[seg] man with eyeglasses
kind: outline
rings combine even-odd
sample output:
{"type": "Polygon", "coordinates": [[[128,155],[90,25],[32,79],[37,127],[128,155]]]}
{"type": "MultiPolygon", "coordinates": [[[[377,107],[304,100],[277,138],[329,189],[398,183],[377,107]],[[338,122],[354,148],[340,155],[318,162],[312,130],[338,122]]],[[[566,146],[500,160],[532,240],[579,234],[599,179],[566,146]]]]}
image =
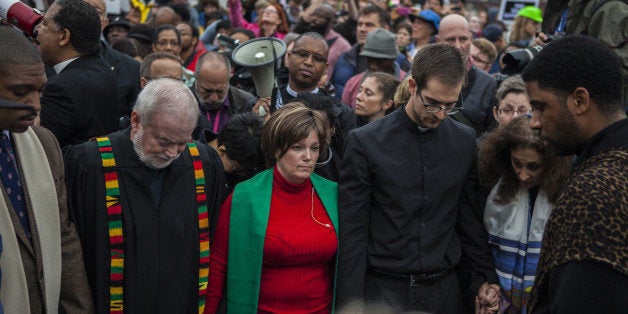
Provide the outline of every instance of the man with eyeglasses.
{"type": "MultiPolygon", "coordinates": [[[[329,49],[325,38],[320,34],[313,32],[308,32],[298,36],[294,43],[293,49],[287,52],[288,56],[286,64],[289,74],[288,84],[279,88],[270,98],[260,98],[253,107],[253,111],[258,112],[260,107],[263,107],[266,113],[271,113],[285,104],[294,101],[298,98],[299,94],[313,94],[332,97],[323,90],[318,88],[318,84],[327,67],[329,49]]],[[[333,111],[341,126],[341,132],[345,138],[349,131],[356,127],[355,116],[352,110],[336,99],[333,111]]]]}
{"type": "Polygon", "coordinates": [[[230,62],[225,55],[220,53],[211,51],[206,53],[199,58],[195,73],[196,81],[192,89],[198,101],[201,112],[197,126],[194,131],[193,136],[197,140],[201,135],[203,130],[208,130],[217,135],[233,115],[251,111],[251,107],[257,97],[230,84],[230,80],[232,73],[230,62]]]}
{"type": "Polygon", "coordinates": [[[458,276],[453,270],[458,267],[464,268],[481,303],[489,310],[496,310],[499,289],[485,230],[480,217],[477,199],[477,175],[473,163],[476,147],[474,132],[471,128],[448,118],[463,109],[457,106],[466,74],[464,56],[450,45],[436,44],[424,47],[415,55],[408,87],[411,96],[407,104],[384,118],[352,131],[346,141],[339,187],[340,246],[338,259],[337,296],[338,312],[371,305],[390,306],[394,312],[422,311],[441,313],[460,313],[463,303],[458,276]]]}
{"type": "Polygon", "coordinates": [[[100,19],[95,8],[82,0],[64,0],[54,2],[43,17],[42,21],[37,27],[37,44],[45,64],[54,68],[56,74],[49,79],[41,93],[41,125],[50,130],[58,140],[61,147],[72,144],[79,144],[93,137],[118,130],[118,121],[122,111],[115,75],[110,66],[100,54],[101,47],[100,38],[101,34],[100,19]]]}

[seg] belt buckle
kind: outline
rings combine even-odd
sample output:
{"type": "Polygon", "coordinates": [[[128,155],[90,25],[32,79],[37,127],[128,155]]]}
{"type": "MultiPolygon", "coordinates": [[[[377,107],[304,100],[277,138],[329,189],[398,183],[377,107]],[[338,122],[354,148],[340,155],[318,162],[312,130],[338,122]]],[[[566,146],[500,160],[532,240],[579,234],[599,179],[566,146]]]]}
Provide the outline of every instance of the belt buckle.
{"type": "Polygon", "coordinates": [[[428,282],[431,278],[431,276],[421,274],[423,275],[410,275],[410,286],[414,287],[419,286],[424,286],[428,284],[428,282]]]}

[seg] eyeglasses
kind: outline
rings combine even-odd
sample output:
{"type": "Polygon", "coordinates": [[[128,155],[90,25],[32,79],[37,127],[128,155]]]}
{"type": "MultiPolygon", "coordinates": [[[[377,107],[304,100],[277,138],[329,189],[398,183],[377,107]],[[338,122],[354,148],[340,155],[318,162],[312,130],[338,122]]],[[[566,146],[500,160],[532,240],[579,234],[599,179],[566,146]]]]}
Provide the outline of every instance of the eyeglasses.
{"type": "Polygon", "coordinates": [[[267,9],[263,11],[264,14],[268,13],[269,14],[278,14],[278,11],[269,9],[267,9]]]}
{"type": "Polygon", "coordinates": [[[485,64],[485,65],[489,64],[489,62],[481,59],[479,56],[474,56],[472,55],[470,56],[474,63],[479,64],[485,64]]]}
{"type": "Polygon", "coordinates": [[[326,63],[328,59],[324,56],[320,54],[311,52],[303,49],[298,49],[296,50],[291,50],[290,53],[296,57],[304,60],[308,59],[311,55],[314,62],[321,63],[326,63]]]}
{"type": "Polygon", "coordinates": [[[179,42],[177,41],[172,40],[170,41],[165,40],[161,41],[158,41],[156,44],[156,45],[161,47],[165,47],[169,45],[174,47],[175,46],[179,46],[179,42]]]}
{"type": "Polygon", "coordinates": [[[503,109],[499,109],[498,112],[506,116],[513,116],[516,112],[518,116],[526,116],[531,117],[532,113],[532,111],[520,110],[514,110],[511,108],[507,108],[503,109]]]}
{"type": "Polygon", "coordinates": [[[444,111],[446,115],[453,115],[463,109],[463,100],[461,96],[459,99],[461,104],[460,107],[455,107],[456,103],[456,102],[448,104],[445,104],[445,106],[443,106],[427,103],[423,98],[420,92],[418,94],[422,102],[426,112],[434,114],[435,113],[437,113],[442,110],[444,111]]]}

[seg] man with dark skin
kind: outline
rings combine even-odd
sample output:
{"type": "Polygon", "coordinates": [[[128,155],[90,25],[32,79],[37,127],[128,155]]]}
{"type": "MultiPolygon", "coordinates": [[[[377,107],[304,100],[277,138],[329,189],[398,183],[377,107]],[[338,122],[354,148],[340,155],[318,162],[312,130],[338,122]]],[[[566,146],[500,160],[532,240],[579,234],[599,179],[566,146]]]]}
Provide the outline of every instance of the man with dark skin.
{"type": "Polygon", "coordinates": [[[12,159],[13,168],[2,161],[0,193],[0,233],[3,243],[3,254],[0,264],[3,274],[0,301],[7,312],[24,313],[56,313],[60,308],[69,313],[90,313],[93,309],[92,295],[87,280],[79,238],[73,224],[69,223],[63,162],[58,142],[50,131],[35,125],[41,105],[39,95],[46,81],[44,66],[40,56],[29,41],[21,33],[10,27],[0,26],[0,82],[0,128],[3,145],[0,151],[3,160],[12,159]]]}
{"type": "Polygon", "coordinates": [[[548,45],[529,63],[522,74],[533,110],[531,126],[562,156],[575,154],[571,175],[563,186],[545,228],[535,280],[528,306],[529,313],[627,313],[628,307],[625,296],[628,289],[628,239],[626,223],[628,212],[628,170],[628,122],[622,102],[622,69],[619,59],[600,41],[588,36],[567,36],[548,45]]]}

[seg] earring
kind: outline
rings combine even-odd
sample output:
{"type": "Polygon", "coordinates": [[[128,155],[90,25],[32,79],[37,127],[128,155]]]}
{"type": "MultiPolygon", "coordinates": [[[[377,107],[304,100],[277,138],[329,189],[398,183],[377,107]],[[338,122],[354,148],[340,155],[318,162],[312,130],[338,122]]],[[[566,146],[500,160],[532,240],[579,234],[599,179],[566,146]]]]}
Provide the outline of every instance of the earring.
{"type": "Polygon", "coordinates": [[[574,100],[575,106],[579,106],[579,104],[578,100],[574,100]]]}

